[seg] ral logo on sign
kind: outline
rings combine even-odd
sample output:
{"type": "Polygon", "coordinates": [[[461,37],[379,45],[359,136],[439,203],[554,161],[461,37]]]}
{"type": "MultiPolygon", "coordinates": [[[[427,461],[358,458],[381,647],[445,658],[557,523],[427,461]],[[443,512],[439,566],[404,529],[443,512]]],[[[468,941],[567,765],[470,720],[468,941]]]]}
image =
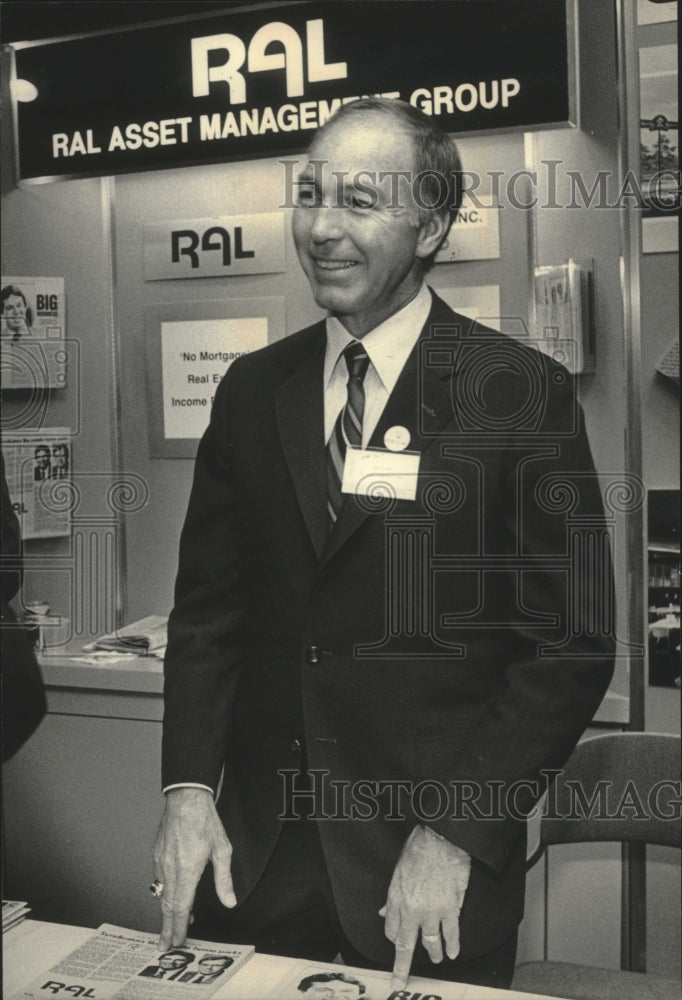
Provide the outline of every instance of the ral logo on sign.
{"type": "Polygon", "coordinates": [[[347,78],[347,62],[326,63],[324,39],[324,24],[322,18],[306,21],[306,35],[305,46],[295,28],[281,21],[273,21],[265,24],[256,31],[247,47],[238,35],[231,33],[220,33],[191,39],[192,85],[193,97],[206,97],[214,83],[228,85],[230,104],[245,104],[247,99],[245,75],[240,71],[246,62],[249,73],[277,70],[284,70],[287,98],[304,96],[304,47],[308,81],[314,83],[347,78]],[[273,45],[274,51],[267,51],[273,45]]]}
{"type": "Polygon", "coordinates": [[[183,220],[145,225],[144,230],[144,268],[145,280],[160,280],[193,277],[206,277],[283,272],[285,268],[285,234],[283,213],[260,213],[251,215],[183,220]]]}

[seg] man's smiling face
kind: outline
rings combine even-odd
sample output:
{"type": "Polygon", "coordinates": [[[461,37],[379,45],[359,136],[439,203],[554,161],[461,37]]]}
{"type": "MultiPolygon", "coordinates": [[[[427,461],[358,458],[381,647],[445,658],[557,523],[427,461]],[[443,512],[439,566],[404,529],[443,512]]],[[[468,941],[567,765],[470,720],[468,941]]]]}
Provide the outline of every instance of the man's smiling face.
{"type": "Polygon", "coordinates": [[[359,338],[405,305],[420,287],[423,272],[421,262],[441,241],[429,225],[421,222],[411,194],[414,165],[413,141],[407,132],[378,113],[367,112],[331,125],[312,143],[309,161],[301,177],[293,223],[294,238],[299,259],[309,281],[316,303],[339,317],[351,334],[359,338]]]}

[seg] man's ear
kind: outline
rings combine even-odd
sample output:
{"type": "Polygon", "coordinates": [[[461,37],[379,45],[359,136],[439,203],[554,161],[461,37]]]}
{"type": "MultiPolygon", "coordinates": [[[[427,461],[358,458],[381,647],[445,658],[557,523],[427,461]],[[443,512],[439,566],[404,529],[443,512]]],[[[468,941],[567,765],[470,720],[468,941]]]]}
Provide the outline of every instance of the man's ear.
{"type": "Polygon", "coordinates": [[[420,225],[417,247],[417,258],[426,259],[436,252],[447,235],[450,228],[450,219],[432,211],[420,225]]]}

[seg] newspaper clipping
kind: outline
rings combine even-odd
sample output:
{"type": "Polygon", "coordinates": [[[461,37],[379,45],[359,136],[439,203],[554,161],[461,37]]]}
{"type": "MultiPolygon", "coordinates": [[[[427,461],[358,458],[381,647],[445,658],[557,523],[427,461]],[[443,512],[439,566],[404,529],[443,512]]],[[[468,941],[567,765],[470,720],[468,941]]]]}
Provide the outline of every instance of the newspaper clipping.
{"type": "Polygon", "coordinates": [[[104,924],[78,948],[13,996],[10,1000],[30,1000],[47,996],[61,998],[79,996],[88,1000],[203,1000],[210,997],[246,962],[253,952],[253,946],[225,945],[189,940],[181,947],[159,952],[157,936],[134,931],[108,924],[104,924]]]}
{"type": "Polygon", "coordinates": [[[50,339],[63,338],[65,334],[64,295],[64,279],[53,277],[28,277],[2,276],[2,305],[1,328],[3,341],[16,343],[26,338],[50,339]]]}
{"type": "Polygon", "coordinates": [[[329,1000],[466,1000],[499,995],[497,990],[486,990],[461,984],[410,977],[406,988],[396,991],[391,989],[391,973],[370,971],[332,964],[318,963],[307,965],[301,961],[295,973],[290,975],[270,996],[279,1000],[311,1000],[315,998],[329,1000]]]}
{"type": "Polygon", "coordinates": [[[0,351],[2,366],[2,384],[4,389],[35,389],[39,387],[63,388],[66,384],[65,298],[64,279],[56,277],[3,276],[1,280],[1,298],[0,351]]]}
{"type": "Polygon", "coordinates": [[[15,433],[6,432],[2,434],[2,446],[8,488],[14,509],[20,521],[23,540],[69,535],[71,502],[67,482],[71,476],[71,437],[69,428],[25,428],[15,433]]]}

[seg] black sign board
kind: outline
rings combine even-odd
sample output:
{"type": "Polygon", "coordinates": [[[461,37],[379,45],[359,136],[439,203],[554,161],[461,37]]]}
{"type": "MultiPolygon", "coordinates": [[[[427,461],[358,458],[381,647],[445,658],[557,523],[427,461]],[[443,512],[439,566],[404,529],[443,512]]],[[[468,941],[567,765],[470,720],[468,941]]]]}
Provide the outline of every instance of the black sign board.
{"type": "Polygon", "coordinates": [[[569,121],[569,65],[566,0],[404,0],[398,3],[368,1],[361,3],[324,2],[280,5],[215,15],[22,48],[16,51],[17,96],[36,98],[17,102],[19,175],[23,179],[115,173],[297,152],[307,147],[313,132],[341,102],[372,93],[399,97],[435,116],[448,133],[530,128],[569,121]]]}

